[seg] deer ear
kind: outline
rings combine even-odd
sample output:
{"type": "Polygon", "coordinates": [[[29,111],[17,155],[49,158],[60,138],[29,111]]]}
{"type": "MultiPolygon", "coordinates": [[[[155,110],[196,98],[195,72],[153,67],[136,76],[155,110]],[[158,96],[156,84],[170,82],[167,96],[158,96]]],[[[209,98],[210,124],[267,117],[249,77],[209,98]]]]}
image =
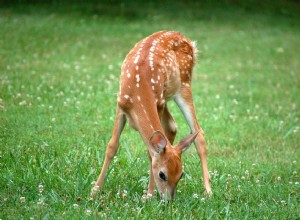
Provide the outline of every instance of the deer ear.
{"type": "Polygon", "coordinates": [[[155,152],[159,153],[164,151],[166,147],[167,143],[167,141],[165,137],[162,133],[161,131],[155,131],[152,135],[149,141],[150,145],[153,149],[155,152]]]}
{"type": "Polygon", "coordinates": [[[198,130],[197,132],[195,132],[191,134],[183,139],[177,144],[176,148],[182,152],[183,152],[188,149],[191,144],[195,139],[197,136],[199,132],[198,130]]]}

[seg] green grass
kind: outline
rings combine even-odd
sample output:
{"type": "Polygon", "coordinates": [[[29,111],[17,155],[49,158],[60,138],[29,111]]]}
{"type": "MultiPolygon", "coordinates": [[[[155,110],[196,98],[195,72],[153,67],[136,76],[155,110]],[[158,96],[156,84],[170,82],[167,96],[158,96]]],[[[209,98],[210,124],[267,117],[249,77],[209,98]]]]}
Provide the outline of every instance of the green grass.
{"type": "MultiPolygon", "coordinates": [[[[166,1],[162,4],[158,1],[145,3],[110,1],[83,3],[52,1],[45,3],[29,3],[21,0],[3,4],[0,8],[0,192],[0,219],[165,219],[300,219],[300,168],[300,97],[300,5],[295,1],[227,1],[216,3],[202,1],[198,3],[166,1]],[[195,70],[193,85],[194,97],[198,118],[204,130],[208,144],[208,160],[214,196],[208,198],[204,196],[200,162],[194,148],[190,148],[183,156],[185,175],[179,184],[175,202],[162,204],[156,194],[152,200],[143,201],[142,196],[148,182],[148,161],[145,147],[138,134],[128,127],[123,131],[120,150],[111,165],[101,195],[93,202],[88,201],[90,190],[100,171],[106,146],[111,134],[115,111],[120,66],[126,54],[138,40],[160,29],[177,30],[198,42],[199,60],[195,70]]],[[[170,102],[170,108],[179,126],[177,141],[190,131],[177,107],[170,102]]]]}

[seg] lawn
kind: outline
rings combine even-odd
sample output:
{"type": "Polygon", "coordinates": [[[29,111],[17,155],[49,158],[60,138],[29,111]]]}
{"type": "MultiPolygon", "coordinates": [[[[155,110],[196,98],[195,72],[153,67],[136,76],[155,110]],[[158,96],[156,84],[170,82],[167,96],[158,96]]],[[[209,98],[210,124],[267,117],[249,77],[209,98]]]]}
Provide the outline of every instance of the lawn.
{"type": "MultiPolygon", "coordinates": [[[[145,2],[126,1],[91,1],[87,2],[58,1],[17,0],[2,2],[0,6],[0,219],[232,219],[300,219],[300,65],[300,2],[287,0],[273,1],[191,1],[151,1],[145,2]],[[179,182],[175,201],[163,204],[156,194],[151,200],[143,197],[149,178],[148,169],[149,165],[146,149],[137,132],[126,126],[121,138],[119,152],[112,162],[101,193],[93,201],[89,200],[90,191],[100,172],[107,143],[111,136],[113,125],[121,64],[129,50],[141,39],[152,33],[164,29],[179,31],[198,43],[199,54],[193,77],[193,92],[198,119],[205,133],[208,147],[208,160],[213,196],[207,198],[203,193],[202,173],[199,158],[193,145],[183,156],[185,177],[179,182]]],[[[175,143],[190,132],[188,127],[176,105],[170,101],[169,107],[179,127],[175,143]]]]}

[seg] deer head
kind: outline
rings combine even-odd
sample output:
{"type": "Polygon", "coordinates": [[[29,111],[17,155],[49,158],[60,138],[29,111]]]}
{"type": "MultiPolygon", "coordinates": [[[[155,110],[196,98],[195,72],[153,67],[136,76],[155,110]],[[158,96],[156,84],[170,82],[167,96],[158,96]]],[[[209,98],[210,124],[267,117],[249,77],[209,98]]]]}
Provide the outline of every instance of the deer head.
{"type": "Polygon", "coordinates": [[[196,137],[198,132],[191,134],[182,140],[174,147],[169,143],[161,131],[154,132],[149,141],[149,143],[153,152],[152,163],[152,170],[157,188],[160,195],[163,200],[174,199],[177,185],[183,174],[182,162],[181,161],[181,156],[184,151],[187,150],[196,137]]]}

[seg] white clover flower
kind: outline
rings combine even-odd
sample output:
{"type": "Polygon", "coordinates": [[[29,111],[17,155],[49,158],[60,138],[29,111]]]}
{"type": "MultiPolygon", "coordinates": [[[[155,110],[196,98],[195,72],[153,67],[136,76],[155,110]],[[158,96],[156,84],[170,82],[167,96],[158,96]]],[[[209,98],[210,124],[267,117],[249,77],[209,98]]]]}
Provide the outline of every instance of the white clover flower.
{"type": "Polygon", "coordinates": [[[124,198],[125,197],[127,197],[128,192],[126,191],[128,190],[123,190],[122,194],[120,195],[124,198]]]}
{"type": "Polygon", "coordinates": [[[41,184],[38,186],[39,190],[40,195],[43,191],[44,189],[44,186],[41,184]]]}
{"type": "Polygon", "coordinates": [[[95,185],[96,183],[95,179],[94,181],[91,182],[91,185],[95,185]]]}
{"type": "Polygon", "coordinates": [[[85,212],[88,216],[89,215],[92,213],[91,210],[87,209],[86,208],[85,212]]]}
{"type": "Polygon", "coordinates": [[[147,195],[143,195],[141,199],[142,199],[142,202],[146,202],[147,198],[147,195]]]}
{"type": "Polygon", "coordinates": [[[24,100],[20,102],[19,105],[22,106],[26,106],[27,104],[28,103],[24,100]]]}
{"type": "Polygon", "coordinates": [[[113,70],[114,66],[113,68],[113,65],[110,64],[108,67],[109,70],[113,70]]]}
{"type": "Polygon", "coordinates": [[[20,197],[20,203],[25,203],[25,197],[20,197]]]}
{"type": "Polygon", "coordinates": [[[198,194],[194,193],[196,194],[193,194],[193,198],[198,199],[199,198],[198,194]]]}

